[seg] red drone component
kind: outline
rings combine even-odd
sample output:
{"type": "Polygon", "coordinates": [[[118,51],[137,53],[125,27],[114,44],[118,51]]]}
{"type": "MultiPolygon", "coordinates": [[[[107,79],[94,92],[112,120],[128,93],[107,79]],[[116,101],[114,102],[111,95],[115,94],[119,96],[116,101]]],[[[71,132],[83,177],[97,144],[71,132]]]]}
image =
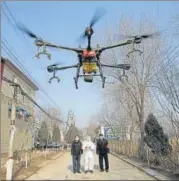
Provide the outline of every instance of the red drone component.
{"type": "Polygon", "coordinates": [[[83,55],[84,58],[91,57],[95,57],[96,56],[96,52],[93,50],[91,50],[87,51],[89,50],[84,50],[82,55],[83,55]]]}

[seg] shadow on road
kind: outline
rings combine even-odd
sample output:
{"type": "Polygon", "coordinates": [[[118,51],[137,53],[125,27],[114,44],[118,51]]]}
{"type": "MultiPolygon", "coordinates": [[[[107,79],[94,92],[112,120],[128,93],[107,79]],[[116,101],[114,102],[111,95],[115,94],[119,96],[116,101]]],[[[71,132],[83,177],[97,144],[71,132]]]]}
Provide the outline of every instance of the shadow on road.
{"type": "Polygon", "coordinates": [[[73,165],[69,165],[68,167],[68,171],[69,169],[72,173],[73,171],[73,165]]]}
{"type": "MultiPolygon", "coordinates": [[[[73,171],[73,165],[68,165],[68,171],[69,169],[72,173],[73,171]]],[[[84,172],[84,166],[82,164],[81,169],[81,171],[84,172]]]]}
{"type": "MultiPolygon", "coordinates": [[[[73,171],[73,165],[68,165],[68,171],[69,169],[72,173],[73,171]]],[[[99,166],[98,165],[94,165],[94,169],[97,170],[99,170],[99,166]]],[[[85,166],[81,165],[81,171],[84,172],[84,167],[85,166]]]]}
{"type": "MultiPolygon", "coordinates": [[[[73,171],[73,165],[69,165],[68,167],[68,171],[69,169],[72,173],[73,171]]],[[[81,169],[81,171],[84,172],[84,166],[82,164],[81,169]]]]}

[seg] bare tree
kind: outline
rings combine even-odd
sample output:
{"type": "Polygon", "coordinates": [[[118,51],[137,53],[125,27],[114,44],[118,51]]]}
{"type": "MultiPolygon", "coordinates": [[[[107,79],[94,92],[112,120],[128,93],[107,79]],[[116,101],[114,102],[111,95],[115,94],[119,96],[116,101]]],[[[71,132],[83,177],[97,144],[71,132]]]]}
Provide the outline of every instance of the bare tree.
{"type": "Polygon", "coordinates": [[[106,89],[105,93],[105,97],[107,97],[108,105],[110,104],[112,107],[113,113],[113,117],[116,117],[112,120],[115,120],[115,125],[117,125],[122,129],[128,128],[130,136],[130,140],[133,140],[133,136],[135,129],[139,127],[139,124],[137,120],[137,114],[135,110],[134,104],[127,92],[121,86],[120,91],[119,91],[118,87],[117,90],[113,89],[112,90],[113,94],[111,94],[111,89],[106,89]]]}
{"type": "MultiPolygon", "coordinates": [[[[145,156],[144,147],[144,125],[146,106],[146,100],[148,96],[148,87],[150,86],[151,78],[153,71],[158,64],[160,60],[159,56],[161,51],[160,48],[161,42],[159,37],[155,37],[155,39],[150,39],[143,41],[140,45],[135,47],[135,49],[139,49],[144,53],[140,56],[137,52],[132,54],[131,54],[129,58],[124,58],[124,62],[127,62],[131,64],[131,70],[128,74],[129,79],[127,81],[121,78],[121,73],[118,71],[114,71],[114,74],[110,76],[113,78],[115,85],[110,85],[112,94],[114,89],[120,92],[121,88],[125,91],[127,96],[131,99],[132,103],[136,110],[138,118],[138,122],[140,127],[140,135],[141,133],[139,155],[142,160],[145,156]],[[118,82],[116,85],[116,80],[118,82]]],[[[126,20],[123,16],[120,22],[121,22],[120,32],[125,35],[132,35],[149,33],[156,32],[155,26],[144,16],[141,16],[140,27],[138,30],[134,29],[134,24],[132,18],[126,20]]],[[[132,51],[132,47],[127,46],[119,51],[115,50],[109,51],[104,54],[103,61],[111,63],[119,63],[120,57],[126,57],[127,53],[132,51]]],[[[113,37],[109,37],[108,43],[112,44],[116,41],[113,37]]]]}
{"type": "Polygon", "coordinates": [[[85,129],[85,133],[84,136],[88,136],[87,135],[91,137],[93,139],[96,135],[96,129],[99,125],[99,117],[96,115],[92,115],[89,120],[88,123],[88,124],[85,129]]]}
{"type": "Polygon", "coordinates": [[[154,95],[158,102],[164,115],[172,124],[176,135],[179,135],[179,69],[176,65],[176,64],[171,63],[166,67],[162,67],[160,78],[158,75],[158,79],[156,81],[156,85],[154,89],[155,93],[154,95]],[[158,95],[157,93],[158,90],[158,95]]]}

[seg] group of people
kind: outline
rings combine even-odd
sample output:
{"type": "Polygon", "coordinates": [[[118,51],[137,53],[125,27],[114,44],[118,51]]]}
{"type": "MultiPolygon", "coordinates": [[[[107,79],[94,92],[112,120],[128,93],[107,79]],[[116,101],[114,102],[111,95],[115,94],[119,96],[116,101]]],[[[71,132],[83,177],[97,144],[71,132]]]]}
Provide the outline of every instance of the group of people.
{"type": "Polygon", "coordinates": [[[105,138],[104,140],[103,134],[100,134],[98,139],[96,145],[92,141],[90,136],[87,136],[85,140],[82,143],[80,140],[78,135],[76,136],[74,141],[72,143],[71,148],[71,152],[73,163],[73,173],[81,173],[81,155],[84,154],[84,169],[85,173],[89,173],[87,172],[93,173],[94,167],[94,162],[95,152],[96,150],[96,154],[99,155],[99,167],[101,172],[103,172],[104,171],[103,160],[105,161],[105,171],[108,172],[109,170],[109,162],[108,160],[109,146],[108,142],[105,138]]]}

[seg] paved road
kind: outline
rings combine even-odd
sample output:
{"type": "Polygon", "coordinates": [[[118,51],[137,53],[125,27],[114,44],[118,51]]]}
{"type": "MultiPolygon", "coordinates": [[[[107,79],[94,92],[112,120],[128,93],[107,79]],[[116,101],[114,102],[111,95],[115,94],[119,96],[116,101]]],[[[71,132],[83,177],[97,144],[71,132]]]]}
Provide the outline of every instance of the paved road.
{"type": "Polygon", "coordinates": [[[56,160],[52,163],[39,170],[38,172],[27,179],[28,180],[85,180],[136,180],[156,180],[151,177],[147,175],[143,172],[123,161],[119,159],[112,155],[109,155],[110,167],[110,169],[108,173],[104,172],[99,172],[98,163],[98,158],[96,155],[95,160],[95,167],[94,172],[92,175],[91,173],[85,174],[83,172],[83,156],[82,159],[82,173],[80,174],[73,174],[72,171],[72,161],[71,156],[69,152],[68,152],[63,155],[63,156],[56,160]]]}

